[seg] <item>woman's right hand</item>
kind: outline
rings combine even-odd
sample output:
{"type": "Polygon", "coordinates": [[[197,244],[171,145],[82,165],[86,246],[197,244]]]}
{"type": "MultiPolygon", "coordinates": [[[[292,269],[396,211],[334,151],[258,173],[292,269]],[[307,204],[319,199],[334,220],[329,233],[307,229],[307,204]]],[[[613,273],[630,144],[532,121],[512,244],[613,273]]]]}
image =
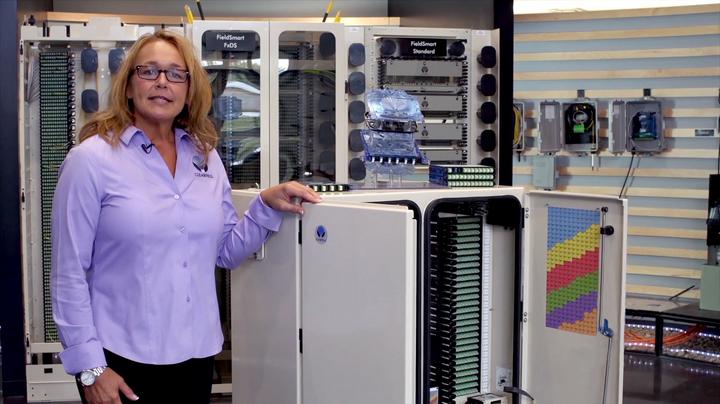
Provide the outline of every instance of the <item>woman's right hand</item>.
{"type": "Polygon", "coordinates": [[[124,394],[129,399],[136,402],[139,398],[125,382],[123,378],[116,373],[110,368],[106,368],[101,375],[97,377],[93,385],[84,387],[85,398],[88,404],[121,404],[120,394],[124,394]]]}

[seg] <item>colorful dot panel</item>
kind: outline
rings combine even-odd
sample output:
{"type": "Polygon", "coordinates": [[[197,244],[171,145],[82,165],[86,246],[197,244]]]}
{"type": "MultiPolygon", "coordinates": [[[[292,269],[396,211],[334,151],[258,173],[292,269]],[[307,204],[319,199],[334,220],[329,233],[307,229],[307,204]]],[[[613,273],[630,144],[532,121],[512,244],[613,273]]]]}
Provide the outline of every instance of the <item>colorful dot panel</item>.
{"type": "Polygon", "coordinates": [[[546,268],[547,272],[546,291],[546,327],[594,336],[597,332],[597,317],[599,278],[600,214],[599,210],[590,210],[554,207],[548,207],[547,250],[546,268]]]}

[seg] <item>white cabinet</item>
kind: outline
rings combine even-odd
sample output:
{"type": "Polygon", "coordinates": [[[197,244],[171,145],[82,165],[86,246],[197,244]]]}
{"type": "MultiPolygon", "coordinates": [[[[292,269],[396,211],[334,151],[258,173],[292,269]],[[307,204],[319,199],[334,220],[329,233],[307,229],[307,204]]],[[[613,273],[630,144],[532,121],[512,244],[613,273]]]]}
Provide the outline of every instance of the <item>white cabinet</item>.
{"type": "MultiPolygon", "coordinates": [[[[381,402],[411,404],[427,404],[431,387],[440,387],[440,402],[463,402],[470,395],[501,390],[498,380],[518,393],[516,399],[531,402],[519,392],[524,391],[540,403],[578,402],[607,403],[622,401],[622,343],[626,230],[625,201],[616,198],[543,192],[526,193],[522,188],[368,190],[324,195],[324,203],[306,206],[303,218],[287,215],[279,231],[267,241],[263,260],[249,260],[233,272],[232,295],[233,403],[293,403],[316,404],[381,402]],[[615,335],[611,340],[600,332],[606,319],[615,335]],[[474,236],[468,236],[463,223],[473,223],[474,236]],[[464,270],[443,275],[443,268],[460,268],[464,270]],[[459,224],[443,227],[446,221],[459,224]]],[[[256,191],[233,191],[237,207],[244,210],[256,191]]]]}

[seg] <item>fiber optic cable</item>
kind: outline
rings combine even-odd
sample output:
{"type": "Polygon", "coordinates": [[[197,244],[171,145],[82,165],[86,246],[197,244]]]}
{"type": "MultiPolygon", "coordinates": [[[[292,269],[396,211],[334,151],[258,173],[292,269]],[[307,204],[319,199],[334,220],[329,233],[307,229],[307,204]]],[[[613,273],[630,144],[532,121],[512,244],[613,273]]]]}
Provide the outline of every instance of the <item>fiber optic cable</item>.
{"type": "Polygon", "coordinates": [[[184,10],[189,24],[191,24],[194,22],[194,18],[192,12],[190,8],[186,3],[184,6],[184,10]]]}
{"type": "Polygon", "coordinates": [[[201,20],[205,20],[204,12],[203,11],[200,0],[196,0],[196,5],[198,9],[198,10],[201,20]]]}
{"type": "Polygon", "coordinates": [[[335,0],[331,0],[327,7],[322,20],[323,23],[327,21],[326,20],[329,14],[333,7],[335,0]]]}

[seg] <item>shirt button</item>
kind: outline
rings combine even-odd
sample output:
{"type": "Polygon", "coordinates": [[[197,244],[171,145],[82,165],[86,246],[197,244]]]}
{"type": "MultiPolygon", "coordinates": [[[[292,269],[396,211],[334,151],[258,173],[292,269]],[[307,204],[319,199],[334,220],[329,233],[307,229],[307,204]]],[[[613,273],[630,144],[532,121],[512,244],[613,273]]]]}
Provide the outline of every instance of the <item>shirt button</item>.
{"type": "Polygon", "coordinates": [[[182,266],[185,268],[187,268],[188,264],[187,266],[187,262],[183,262],[182,266]]]}
{"type": "Polygon", "coordinates": [[[190,302],[190,300],[191,300],[189,296],[187,297],[186,298],[186,302],[190,302]]]}
{"type": "Polygon", "coordinates": [[[180,195],[176,194],[173,196],[175,200],[179,200],[180,199],[180,195]]]}
{"type": "Polygon", "coordinates": [[[185,228],[184,226],[180,226],[179,229],[180,233],[184,233],[185,232],[185,228]]]}

